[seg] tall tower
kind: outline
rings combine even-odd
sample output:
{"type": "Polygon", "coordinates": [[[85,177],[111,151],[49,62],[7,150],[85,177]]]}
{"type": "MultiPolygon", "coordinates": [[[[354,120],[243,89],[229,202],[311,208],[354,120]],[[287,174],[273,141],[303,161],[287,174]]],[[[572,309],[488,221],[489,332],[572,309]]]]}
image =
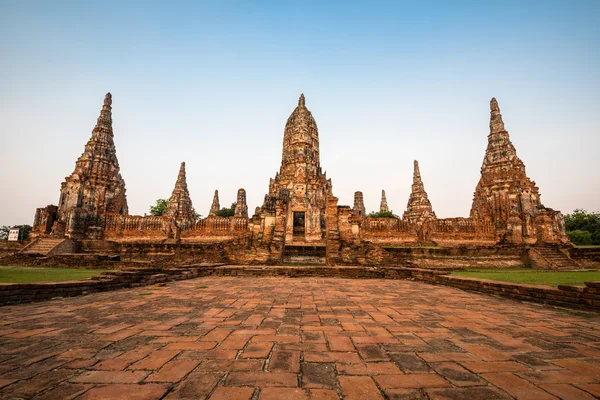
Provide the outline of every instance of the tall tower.
{"type": "Polygon", "coordinates": [[[81,209],[87,216],[88,223],[93,225],[100,215],[106,213],[118,213],[122,215],[127,215],[128,211],[126,196],[125,182],[121,176],[113,139],[112,118],[111,106],[112,102],[112,95],[108,92],[105,97],[103,106],[93,131],[91,137],[85,146],[83,154],[78,158],[74,171],[61,185],[60,196],[58,208],[58,220],[65,223],[69,212],[75,208],[81,209]]]}
{"type": "Polygon", "coordinates": [[[436,219],[436,216],[432,209],[432,205],[424,188],[420,173],[418,161],[414,159],[414,166],[412,190],[408,202],[406,211],[404,212],[403,219],[407,220],[410,223],[422,223],[426,220],[432,219],[436,219]]]}
{"type": "Polygon", "coordinates": [[[284,131],[281,168],[275,178],[270,180],[269,192],[262,210],[274,210],[266,203],[276,199],[285,198],[287,203],[286,218],[286,229],[285,242],[318,241],[322,240],[325,228],[325,217],[326,197],[332,193],[332,183],[321,170],[319,152],[319,140],[317,124],[311,113],[306,107],[304,94],[299,97],[298,105],[288,119],[284,131]]]}
{"type": "Polygon", "coordinates": [[[171,196],[168,201],[164,216],[175,221],[178,227],[185,230],[191,228],[196,223],[196,218],[194,210],[187,186],[186,177],[185,162],[182,161],[175,186],[171,196]]]}
{"type": "Polygon", "coordinates": [[[501,235],[509,231],[510,240],[514,242],[551,241],[564,241],[566,237],[564,231],[564,219],[559,212],[544,207],[541,203],[539,190],[534,181],[527,177],[524,163],[520,160],[505,128],[497,100],[493,97],[490,102],[490,132],[488,136],[488,143],[481,169],[481,176],[474,193],[474,197],[470,214],[475,222],[487,221],[492,223],[497,233],[501,235]]]}

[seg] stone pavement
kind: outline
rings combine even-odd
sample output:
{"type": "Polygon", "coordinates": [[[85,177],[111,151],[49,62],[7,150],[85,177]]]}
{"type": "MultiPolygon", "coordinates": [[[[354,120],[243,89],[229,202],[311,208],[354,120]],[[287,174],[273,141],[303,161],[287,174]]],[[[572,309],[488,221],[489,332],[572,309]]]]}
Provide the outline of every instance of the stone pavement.
{"type": "Polygon", "coordinates": [[[206,278],[175,282],[162,287],[145,287],[31,304],[0,307],[0,399],[260,399],[380,399],[384,398],[445,399],[590,399],[600,395],[600,317],[534,305],[417,282],[385,280],[358,280],[323,278],[206,278]]]}

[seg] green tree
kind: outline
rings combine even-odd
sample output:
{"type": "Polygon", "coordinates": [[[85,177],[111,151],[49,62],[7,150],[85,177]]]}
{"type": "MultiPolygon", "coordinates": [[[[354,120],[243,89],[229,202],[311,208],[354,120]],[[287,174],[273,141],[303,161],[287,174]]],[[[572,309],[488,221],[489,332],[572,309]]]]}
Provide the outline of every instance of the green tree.
{"type": "Polygon", "coordinates": [[[156,200],[156,204],[155,205],[150,207],[150,214],[154,216],[162,216],[166,210],[167,208],[168,200],[160,198],[156,200]]]}
{"type": "Polygon", "coordinates": [[[8,238],[9,233],[10,229],[10,226],[4,226],[0,227],[0,240],[7,240],[8,238]]]}
{"type": "Polygon", "coordinates": [[[231,217],[235,215],[235,210],[236,204],[237,203],[233,202],[230,208],[221,208],[216,214],[216,216],[223,217],[231,217]]]}
{"type": "MultiPolygon", "coordinates": [[[[155,205],[150,207],[150,214],[153,216],[162,216],[166,210],[168,204],[168,200],[160,198],[156,200],[156,204],[155,205]]],[[[192,212],[194,213],[196,220],[202,219],[202,215],[197,212],[194,208],[192,208],[192,212]]]]}
{"type": "Polygon", "coordinates": [[[591,245],[592,243],[592,236],[590,232],[586,231],[579,230],[576,230],[572,231],[568,231],[567,234],[570,240],[573,244],[580,245],[591,245]]]}
{"type": "Polygon", "coordinates": [[[400,217],[394,214],[393,211],[380,211],[378,212],[371,212],[371,213],[367,215],[367,217],[374,218],[391,218],[400,219],[400,217]]]}
{"type": "Polygon", "coordinates": [[[581,245],[600,245],[600,213],[596,212],[588,212],[582,209],[575,209],[572,214],[565,214],[565,228],[570,239],[574,244],[581,245]]]}

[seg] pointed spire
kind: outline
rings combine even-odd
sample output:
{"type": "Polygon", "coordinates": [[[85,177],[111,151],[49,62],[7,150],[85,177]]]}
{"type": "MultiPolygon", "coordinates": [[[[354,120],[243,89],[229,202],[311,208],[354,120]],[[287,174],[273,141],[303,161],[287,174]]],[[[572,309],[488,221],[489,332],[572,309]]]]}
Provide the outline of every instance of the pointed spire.
{"type": "Polygon", "coordinates": [[[386,190],[382,190],[382,194],[380,206],[380,212],[389,212],[389,208],[387,202],[385,191],[386,190]]]}
{"type": "Polygon", "coordinates": [[[196,218],[195,214],[189,193],[186,180],[185,162],[182,162],[180,168],[175,186],[171,196],[168,201],[164,216],[174,219],[177,224],[180,228],[186,229],[194,225],[196,218]]]}
{"type": "Polygon", "coordinates": [[[234,215],[235,217],[239,217],[248,218],[248,208],[246,202],[246,193],[245,189],[241,188],[238,190],[237,197],[237,201],[234,215]]]}
{"type": "Polygon", "coordinates": [[[365,216],[366,218],[366,210],[364,205],[363,194],[361,191],[356,191],[354,195],[354,203],[353,210],[354,214],[364,218],[365,216]]]}
{"type": "Polygon", "coordinates": [[[300,96],[298,103],[298,106],[303,107],[305,107],[305,97],[303,93],[300,96]]]}
{"type": "Polygon", "coordinates": [[[96,220],[101,213],[118,213],[122,215],[128,215],[125,183],[121,175],[113,138],[112,119],[112,94],[106,93],[103,105],[94,128],[81,156],[77,159],[75,169],[62,185],[59,203],[59,220],[64,222],[73,207],[84,208],[90,220],[96,220]]]}
{"type": "Polygon", "coordinates": [[[96,126],[93,131],[102,130],[108,130],[112,135],[112,96],[110,92],[105,95],[104,101],[99,117],[98,117],[96,126]]]}
{"type": "Polygon", "coordinates": [[[220,209],[219,198],[218,190],[215,190],[213,200],[209,214],[209,216],[215,216],[220,209]]]}
{"type": "Polygon", "coordinates": [[[186,184],[186,174],[185,165],[185,161],[181,163],[177,181],[177,183],[179,183],[181,182],[186,184]]]}
{"type": "Polygon", "coordinates": [[[490,120],[490,133],[496,133],[505,132],[505,128],[500,111],[496,98],[492,98],[490,102],[490,111],[491,115],[490,120]]]}
{"type": "Polygon", "coordinates": [[[436,217],[424,188],[424,185],[421,178],[418,161],[414,160],[413,182],[412,189],[408,202],[406,211],[404,213],[403,218],[409,221],[409,223],[421,223],[427,219],[435,219],[436,217]]]}
{"type": "Polygon", "coordinates": [[[414,184],[418,184],[423,185],[421,179],[420,171],[418,161],[414,159],[413,183],[414,184]]]}

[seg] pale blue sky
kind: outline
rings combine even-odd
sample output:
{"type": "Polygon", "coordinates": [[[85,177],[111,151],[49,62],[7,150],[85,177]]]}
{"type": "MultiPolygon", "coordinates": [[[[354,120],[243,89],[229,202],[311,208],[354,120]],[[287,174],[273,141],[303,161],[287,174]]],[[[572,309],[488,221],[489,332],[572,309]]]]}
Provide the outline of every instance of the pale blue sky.
{"type": "Polygon", "coordinates": [[[70,173],[93,129],[105,92],[112,91],[115,142],[132,214],[144,214],[157,197],[169,198],[181,161],[186,161],[190,194],[198,212],[207,215],[214,189],[219,189],[222,206],[235,201],[237,188],[246,188],[251,214],[267,192],[269,179],[279,169],[284,125],[302,91],[319,127],[322,164],[341,203],[351,205],[354,191],[363,190],[368,211],[378,210],[381,189],[386,189],[389,206],[399,215],[405,209],[412,181],[412,160],[418,158],[425,186],[438,217],[468,216],[487,142],[490,97],[498,98],[507,128],[530,177],[538,183],[544,205],[570,213],[575,208],[600,210],[599,126],[600,56],[600,1],[461,1],[379,2],[269,1],[150,2],[0,1],[0,158],[4,166],[0,173],[0,225],[32,223],[35,208],[57,203],[60,184],[70,173]]]}

